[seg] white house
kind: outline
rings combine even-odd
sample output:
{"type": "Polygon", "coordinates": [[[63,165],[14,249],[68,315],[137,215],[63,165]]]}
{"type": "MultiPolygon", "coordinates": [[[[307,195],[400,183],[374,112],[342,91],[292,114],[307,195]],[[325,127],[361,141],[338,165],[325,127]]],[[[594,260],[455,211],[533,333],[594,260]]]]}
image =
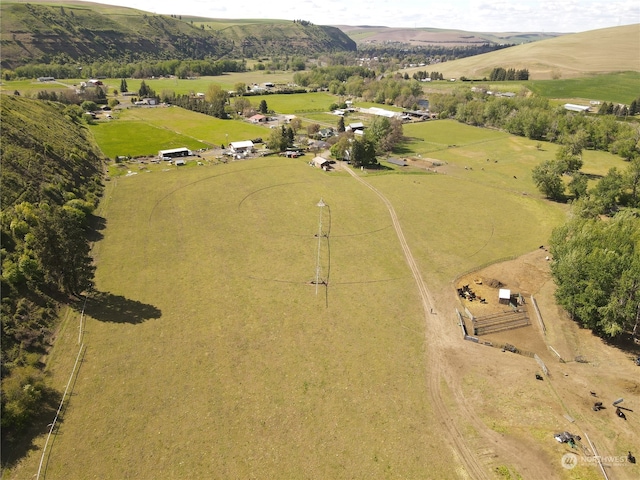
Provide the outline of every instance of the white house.
{"type": "Polygon", "coordinates": [[[232,153],[236,155],[244,155],[253,151],[254,145],[252,141],[248,140],[246,141],[230,142],[229,148],[232,153]]]}

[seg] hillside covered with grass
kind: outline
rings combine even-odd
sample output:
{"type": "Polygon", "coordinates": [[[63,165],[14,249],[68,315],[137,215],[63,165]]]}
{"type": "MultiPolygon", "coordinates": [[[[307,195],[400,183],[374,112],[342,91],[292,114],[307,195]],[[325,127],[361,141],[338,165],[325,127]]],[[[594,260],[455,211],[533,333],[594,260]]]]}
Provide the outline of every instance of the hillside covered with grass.
{"type": "Polygon", "coordinates": [[[486,78],[495,67],[519,69],[529,69],[529,80],[560,79],[573,78],[605,73],[633,71],[640,72],[640,24],[593,30],[525,44],[506,49],[444,63],[438,66],[438,70],[444,73],[445,78],[459,78],[464,76],[473,79],[486,78]]]}
{"type": "Polygon", "coordinates": [[[332,51],[356,50],[355,42],[335,27],[313,25],[297,22],[277,22],[270,24],[239,23],[220,30],[200,21],[180,16],[157,15],[133,9],[82,2],[45,2],[3,2],[0,8],[1,18],[2,64],[3,68],[12,68],[29,63],[49,63],[88,62],[111,60],[127,62],[144,60],[191,59],[213,59],[270,54],[309,54],[332,51]]]}
{"type": "Polygon", "coordinates": [[[102,158],[83,122],[84,112],[78,107],[3,95],[1,103],[2,129],[1,159],[2,207],[1,215],[2,291],[2,452],[4,465],[8,455],[20,455],[20,441],[35,417],[50,409],[57,395],[50,387],[42,370],[41,358],[50,346],[61,306],[69,303],[92,284],[93,269],[89,252],[89,234],[95,225],[92,213],[102,194],[102,158]]]}

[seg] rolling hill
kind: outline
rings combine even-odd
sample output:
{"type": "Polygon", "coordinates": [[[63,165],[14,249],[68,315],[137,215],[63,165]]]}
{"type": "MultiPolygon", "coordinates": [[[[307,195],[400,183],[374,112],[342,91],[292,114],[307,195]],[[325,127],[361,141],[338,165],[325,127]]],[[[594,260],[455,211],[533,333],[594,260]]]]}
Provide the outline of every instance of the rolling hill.
{"type": "Polygon", "coordinates": [[[457,78],[464,76],[471,78],[486,78],[494,67],[521,69],[528,69],[532,80],[559,78],[572,78],[595,74],[629,71],[640,71],[640,24],[593,30],[525,44],[497,51],[453,61],[438,66],[438,70],[444,73],[445,77],[457,78]]]}
{"type": "Polygon", "coordinates": [[[381,26],[359,26],[335,25],[341,30],[351,37],[358,45],[369,44],[401,43],[416,46],[436,45],[457,46],[482,45],[487,43],[496,44],[522,44],[556,37],[564,34],[547,32],[543,33],[538,32],[520,33],[516,32],[506,33],[493,33],[471,32],[460,30],[451,30],[431,28],[393,28],[381,26]]]}
{"type": "Polygon", "coordinates": [[[156,15],[134,9],[82,2],[55,2],[45,0],[37,3],[29,3],[20,1],[4,2],[0,5],[1,23],[2,67],[11,68],[30,63],[71,62],[89,62],[105,60],[126,61],[169,59],[213,59],[271,54],[311,54],[329,51],[356,50],[356,43],[335,27],[286,22],[261,23],[253,22],[235,23],[222,31],[190,18],[178,16],[156,15]]]}

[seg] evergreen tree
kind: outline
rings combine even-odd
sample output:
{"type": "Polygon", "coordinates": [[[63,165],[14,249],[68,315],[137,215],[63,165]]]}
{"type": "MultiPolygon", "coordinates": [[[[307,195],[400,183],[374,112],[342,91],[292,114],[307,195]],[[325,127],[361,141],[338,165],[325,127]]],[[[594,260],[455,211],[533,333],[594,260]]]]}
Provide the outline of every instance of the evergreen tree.
{"type": "Polygon", "coordinates": [[[126,79],[122,78],[121,80],[120,87],[120,92],[124,93],[128,92],[128,88],[127,84],[126,79]]]}
{"type": "Polygon", "coordinates": [[[267,103],[265,99],[262,99],[259,104],[258,111],[262,114],[267,114],[268,112],[268,108],[267,103]]]}

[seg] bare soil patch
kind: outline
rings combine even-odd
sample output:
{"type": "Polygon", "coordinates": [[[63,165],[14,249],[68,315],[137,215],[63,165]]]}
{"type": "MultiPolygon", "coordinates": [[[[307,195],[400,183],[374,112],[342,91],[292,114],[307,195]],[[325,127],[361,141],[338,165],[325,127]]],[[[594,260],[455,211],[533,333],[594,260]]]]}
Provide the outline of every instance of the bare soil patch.
{"type": "Polygon", "coordinates": [[[543,247],[513,260],[495,264],[461,277],[452,284],[450,307],[463,310],[466,306],[476,317],[501,312],[510,307],[498,303],[498,283],[525,296],[531,322],[529,326],[482,336],[479,341],[502,345],[507,343],[539,355],[549,370],[549,376],[535,377],[543,371],[533,358],[462,340],[461,333],[458,345],[451,345],[447,353],[447,373],[452,394],[462,415],[460,421],[467,424],[469,431],[478,433],[467,438],[489,469],[516,472],[524,478],[604,478],[593,456],[592,444],[603,459],[604,467],[610,478],[625,479],[640,478],[640,467],[626,461],[627,452],[640,453],[640,393],[639,368],[632,362],[634,351],[615,342],[607,343],[576,324],[554,303],[554,285],[550,275],[548,253],[543,247]],[[557,442],[552,435],[566,430],[583,438],[576,449],[557,442]],[[487,304],[460,299],[455,289],[468,284],[477,295],[487,299],[487,304]],[[578,454],[578,464],[573,470],[561,466],[564,453],[578,454]],[[529,301],[533,293],[540,307],[545,327],[544,332],[529,301]],[[617,416],[613,401],[622,397],[626,421],[617,416]],[[592,409],[596,401],[602,402],[605,408],[599,412],[592,409]],[[553,349],[562,356],[561,362],[553,349]]]}

